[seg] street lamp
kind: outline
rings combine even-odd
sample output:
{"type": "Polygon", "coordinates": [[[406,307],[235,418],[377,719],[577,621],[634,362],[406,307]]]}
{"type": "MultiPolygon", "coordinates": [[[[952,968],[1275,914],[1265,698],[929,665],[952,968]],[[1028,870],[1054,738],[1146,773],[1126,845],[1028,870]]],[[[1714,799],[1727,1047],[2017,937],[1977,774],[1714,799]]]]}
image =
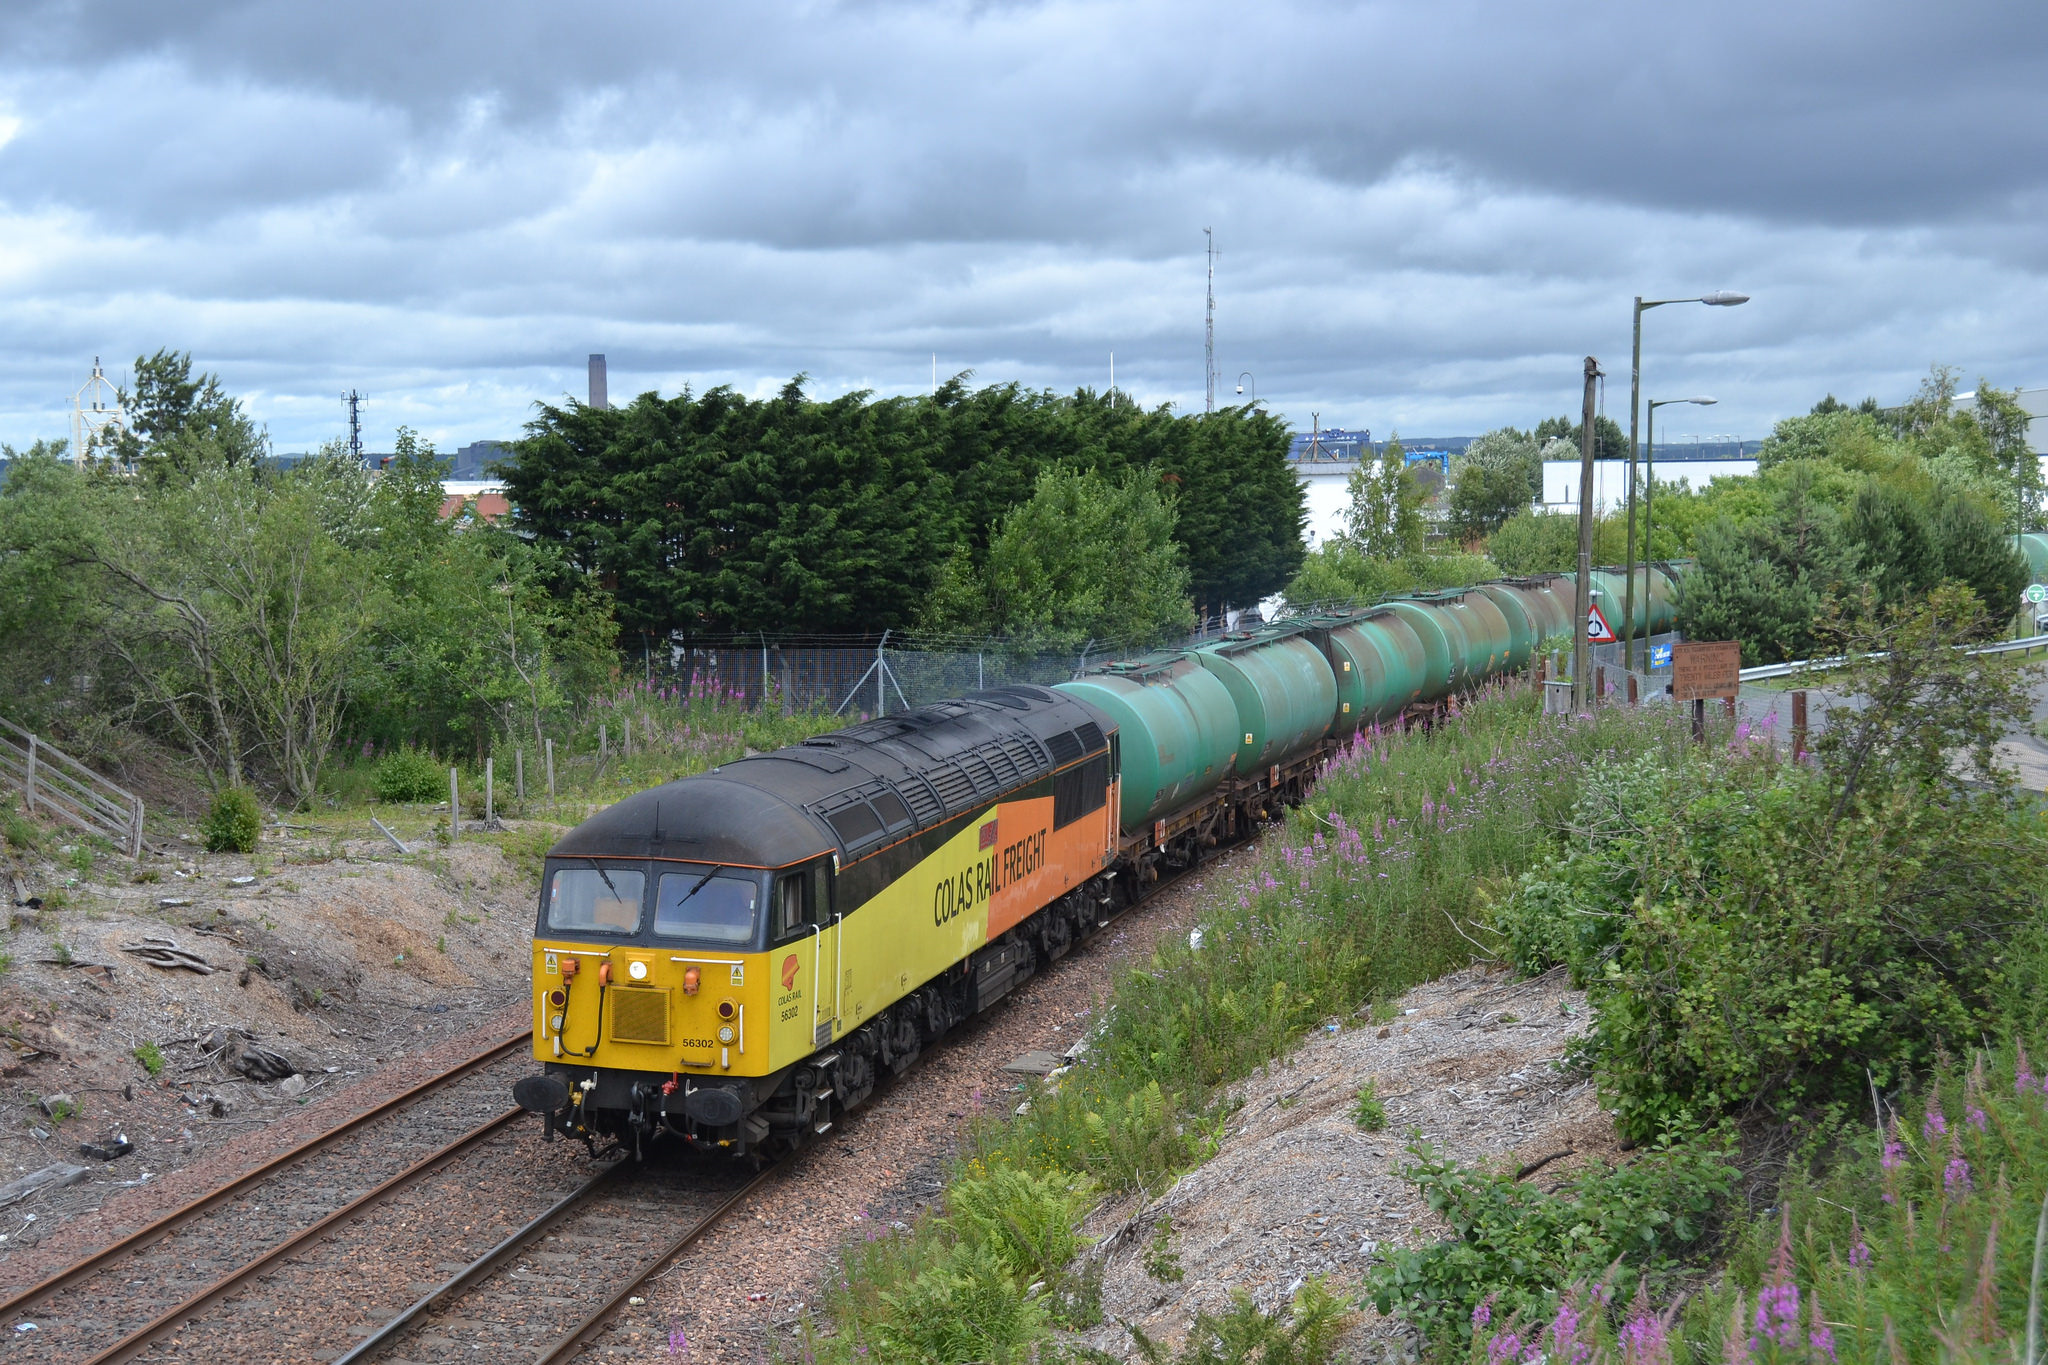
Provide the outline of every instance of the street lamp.
{"type": "Polygon", "coordinates": [[[1647,309],[1678,303],[1696,303],[1718,307],[1736,306],[1750,301],[1748,295],[1722,289],[1691,298],[1650,300],[1637,296],[1634,300],[1631,376],[1631,402],[1627,482],[1627,535],[1625,559],[1624,647],[1623,654],[1624,666],[1633,669],[1633,607],[1635,576],[1635,493],[1637,449],[1637,424],[1640,384],[1641,317],[1647,309]]]}
{"type": "Polygon", "coordinates": [[[1252,402],[1255,406],[1257,402],[1255,378],[1249,370],[1240,373],[1236,389],[1237,395],[1243,395],[1246,391],[1245,380],[1252,379],[1252,402]]]}
{"type": "MultiPolygon", "coordinates": [[[[1649,591],[1648,568],[1651,552],[1651,522],[1654,488],[1654,414],[1658,407],[1674,404],[1714,405],[1718,400],[1712,397],[1699,396],[1679,399],[1650,400],[1647,405],[1647,415],[1645,453],[1646,460],[1644,500],[1644,548],[1646,612],[1649,591]]],[[[1646,633],[1645,672],[1648,664],[1648,642],[1646,633]]]]}

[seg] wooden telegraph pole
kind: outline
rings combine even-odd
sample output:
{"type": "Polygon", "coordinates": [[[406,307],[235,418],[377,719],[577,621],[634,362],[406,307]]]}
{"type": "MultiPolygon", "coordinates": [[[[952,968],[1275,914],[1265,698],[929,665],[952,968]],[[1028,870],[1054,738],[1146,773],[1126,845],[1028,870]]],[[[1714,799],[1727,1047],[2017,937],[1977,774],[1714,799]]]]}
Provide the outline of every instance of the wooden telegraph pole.
{"type": "Polygon", "coordinates": [[[1584,365],[1584,390],[1582,406],[1582,445],[1577,572],[1576,576],[1572,684],[1572,704],[1575,715],[1588,709],[1588,682],[1590,677],[1589,620],[1591,606],[1590,579],[1593,533],[1593,515],[1596,381],[1601,374],[1596,357],[1587,356],[1584,365]]]}

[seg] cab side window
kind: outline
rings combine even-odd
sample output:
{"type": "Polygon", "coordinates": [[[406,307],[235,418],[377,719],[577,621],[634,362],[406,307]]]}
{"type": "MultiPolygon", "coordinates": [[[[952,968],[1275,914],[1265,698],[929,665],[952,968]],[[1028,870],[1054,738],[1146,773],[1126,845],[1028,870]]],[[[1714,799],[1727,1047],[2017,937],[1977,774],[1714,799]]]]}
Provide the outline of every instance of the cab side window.
{"type": "Polygon", "coordinates": [[[803,872],[779,877],[775,889],[773,932],[775,938],[781,939],[806,930],[810,922],[806,894],[808,878],[803,872]]]}

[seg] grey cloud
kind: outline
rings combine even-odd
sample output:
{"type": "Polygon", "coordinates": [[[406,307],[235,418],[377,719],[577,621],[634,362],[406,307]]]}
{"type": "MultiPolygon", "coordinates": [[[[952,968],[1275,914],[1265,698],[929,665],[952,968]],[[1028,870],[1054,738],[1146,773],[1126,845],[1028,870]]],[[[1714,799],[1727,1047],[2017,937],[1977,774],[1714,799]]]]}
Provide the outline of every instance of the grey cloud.
{"type": "Polygon", "coordinates": [[[1929,14],[1900,4],[1663,8],[1621,4],[1211,7],[1168,5],[423,6],[369,3],[331,10],[254,0],[232,5],[63,4],[0,17],[0,108],[25,120],[0,170],[0,440],[51,431],[87,357],[187,345],[243,392],[288,446],[333,433],[342,387],[371,388],[380,417],[466,438],[515,430],[533,397],[580,391],[583,352],[611,351],[617,391],[728,381],[752,392],[803,369],[820,390],[921,388],[931,365],[1062,388],[1101,383],[1113,348],[1121,384],[1151,400],[1200,401],[1201,225],[1215,225],[1222,250],[1218,363],[1299,418],[1466,431],[1567,407],[1580,354],[1626,357],[1627,295],[1739,285],[1758,295],[1750,308],[1657,313],[1645,359],[1655,381],[1726,390],[1713,418],[1750,434],[1829,389],[1897,395],[1935,358],[2011,383],[2048,378],[2042,342],[2043,19],[1978,3],[1929,14]]]}

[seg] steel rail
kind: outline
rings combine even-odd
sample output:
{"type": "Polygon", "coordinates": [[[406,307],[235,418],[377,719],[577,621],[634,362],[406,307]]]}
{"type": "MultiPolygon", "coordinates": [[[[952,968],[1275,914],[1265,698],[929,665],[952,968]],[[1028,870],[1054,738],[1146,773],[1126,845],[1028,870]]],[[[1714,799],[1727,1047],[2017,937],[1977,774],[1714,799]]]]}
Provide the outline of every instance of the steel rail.
{"type": "MultiPolygon", "coordinates": [[[[1845,666],[1853,662],[1882,659],[1888,656],[1884,651],[1854,656],[1838,656],[1765,665],[1740,670],[1738,676],[1741,682],[1757,681],[1811,672],[1822,672],[1845,666]]],[[[2048,646],[2048,633],[1961,650],[1967,656],[1987,655],[2029,651],[2048,646]]]]}
{"type": "Polygon", "coordinates": [[[137,1250],[223,1202],[281,1168],[324,1147],[434,1089],[494,1061],[529,1039],[525,1030],[495,1043],[464,1061],[267,1160],[242,1175],[163,1216],[25,1290],[0,1303],[0,1322],[8,1319],[54,1293],[98,1271],[125,1252],[137,1250]]]}
{"type": "Polygon", "coordinates": [[[579,1354],[614,1311],[632,1294],[676,1256],[709,1231],[739,1202],[781,1169],[780,1163],[765,1168],[669,1243],[617,1289],[605,1302],[535,1359],[534,1365],[551,1365],[579,1354]]]}
{"type": "Polygon", "coordinates": [[[331,1361],[329,1365],[352,1365],[369,1359],[373,1353],[399,1335],[422,1314],[461,1291],[559,1217],[580,1204],[602,1184],[612,1178],[625,1163],[618,1162],[599,1169],[557,1203],[509,1235],[441,1285],[430,1291],[344,1354],[331,1361]]]}
{"type": "Polygon", "coordinates": [[[86,1365],[107,1365],[132,1358],[196,1313],[202,1311],[332,1227],[350,1219],[360,1211],[493,1134],[526,1112],[514,1107],[427,1156],[221,1278],[213,1284],[89,1359],[86,1365]]]}

